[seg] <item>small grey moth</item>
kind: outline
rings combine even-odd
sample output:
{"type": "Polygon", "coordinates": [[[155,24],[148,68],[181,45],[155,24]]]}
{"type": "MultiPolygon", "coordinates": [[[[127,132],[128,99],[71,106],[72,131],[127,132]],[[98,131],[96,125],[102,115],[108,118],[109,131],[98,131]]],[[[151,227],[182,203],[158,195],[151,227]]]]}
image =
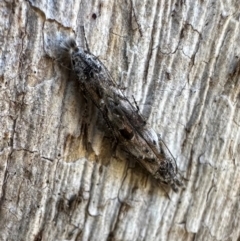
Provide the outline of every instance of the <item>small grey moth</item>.
{"type": "Polygon", "coordinates": [[[101,112],[104,119],[111,130],[115,139],[122,149],[126,152],[133,158],[156,179],[160,182],[169,185],[176,192],[178,191],[178,187],[182,186],[182,183],[175,160],[165,144],[149,124],[144,119],[139,112],[138,108],[130,102],[114,82],[104,64],[95,56],[89,52],[77,46],[75,40],[71,38],[61,44],[61,49],[68,57],[71,61],[71,66],[77,77],[81,87],[99,110],[101,112]]]}

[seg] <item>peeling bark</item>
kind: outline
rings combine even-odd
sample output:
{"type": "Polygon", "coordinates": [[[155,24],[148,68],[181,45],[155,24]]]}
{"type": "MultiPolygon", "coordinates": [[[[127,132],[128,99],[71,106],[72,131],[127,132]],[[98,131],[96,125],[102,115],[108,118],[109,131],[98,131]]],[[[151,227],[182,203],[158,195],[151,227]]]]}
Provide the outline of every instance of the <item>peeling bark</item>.
{"type": "Polygon", "coordinates": [[[240,20],[240,8],[238,0],[222,1],[163,1],[159,0],[143,1],[48,1],[21,0],[17,1],[0,1],[0,47],[0,240],[137,240],[240,240],[239,196],[240,192],[240,110],[240,20]],[[96,109],[89,102],[87,111],[83,95],[68,68],[59,62],[57,48],[60,42],[70,36],[74,36],[82,47],[89,48],[108,68],[115,80],[130,99],[134,96],[142,114],[162,137],[177,160],[180,172],[186,180],[185,187],[176,194],[164,187],[160,188],[137,164],[113,151],[111,147],[111,139],[96,109]],[[86,122],[86,113],[92,121],[86,122]]]}

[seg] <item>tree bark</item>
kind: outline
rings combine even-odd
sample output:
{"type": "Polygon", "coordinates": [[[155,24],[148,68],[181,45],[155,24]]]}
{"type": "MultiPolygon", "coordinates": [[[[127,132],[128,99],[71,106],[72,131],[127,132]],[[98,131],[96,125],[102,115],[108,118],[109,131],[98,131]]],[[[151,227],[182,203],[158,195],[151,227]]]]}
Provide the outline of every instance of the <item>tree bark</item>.
{"type": "Polygon", "coordinates": [[[54,240],[139,240],[240,240],[240,129],[240,5],[238,0],[220,1],[177,0],[173,1],[150,0],[106,1],[58,1],[10,0],[0,2],[1,19],[0,97],[0,240],[54,240]],[[111,147],[111,139],[101,126],[101,117],[91,103],[85,103],[83,94],[68,68],[58,61],[58,45],[70,36],[75,37],[80,46],[87,48],[105,64],[114,79],[134,104],[133,96],[145,118],[161,136],[175,157],[185,185],[177,194],[164,187],[160,187],[136,164],[115,154],[111,147]],[[90,116],[91,122],[85,122],[85,111],[90,116]]]}

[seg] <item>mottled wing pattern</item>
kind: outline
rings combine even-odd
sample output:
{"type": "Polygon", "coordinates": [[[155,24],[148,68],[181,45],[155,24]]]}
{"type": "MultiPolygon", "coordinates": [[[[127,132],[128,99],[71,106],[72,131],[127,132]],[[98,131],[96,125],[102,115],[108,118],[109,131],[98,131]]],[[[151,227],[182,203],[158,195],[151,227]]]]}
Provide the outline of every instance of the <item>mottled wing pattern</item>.
{"type": "Polygon", "coordinates": [[[74,39],[69,39],[61,45],[62,50],[69,54],[71,61],[72,69],[76,74],[81,87],[99,110],[102,114],[104,119],[109,127],[112,131],[114,137],[122,149],[135,159],[156,179],[171,186],[174,191],[178,190],[177,186],[181,186],[182,183],[179,177],[176,163],[170,152],[156,133],[145,121],[140,114],[138,109],[133,105],[129,101],[113,81],[108,71],[101,61],[97,57],[81,48],[77,47],[76,43],[74,39]]]}

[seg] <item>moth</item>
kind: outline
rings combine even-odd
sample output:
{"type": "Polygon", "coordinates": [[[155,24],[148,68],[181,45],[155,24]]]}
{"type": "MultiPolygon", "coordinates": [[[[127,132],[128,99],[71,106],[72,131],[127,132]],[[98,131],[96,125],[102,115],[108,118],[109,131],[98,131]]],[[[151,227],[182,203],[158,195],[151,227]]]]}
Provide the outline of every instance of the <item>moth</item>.
{"type": "Polygon", "coordinates": [[[179,176],[178,169],[175,160],[166,146],[159,136],[144,119],[139,112],[138,108],[129,101],[113,80],[107,69],[101,61],[95,56],[82,48],[78,47],[74,39],[71,38],[61,43],[61,51],[71,60],[71,67],[77,76],[81,89],[84,91],[101,113],[108,126],[112,132],[115,140],[122,150],[128,153],[133,158],[156,179],[161,183],[164,183],[168,185],[176,192],[178,191],[178,187],[182,186],[182,182],[179,176]]]}

